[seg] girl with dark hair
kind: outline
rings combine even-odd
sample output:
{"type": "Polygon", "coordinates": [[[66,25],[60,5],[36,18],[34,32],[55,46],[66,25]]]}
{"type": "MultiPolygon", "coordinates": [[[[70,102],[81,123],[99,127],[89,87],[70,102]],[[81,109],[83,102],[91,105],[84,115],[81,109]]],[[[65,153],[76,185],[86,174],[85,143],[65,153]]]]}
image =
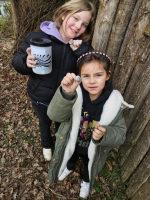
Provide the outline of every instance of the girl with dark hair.
{"type": "Polygon", "coordinates": [[[61,85],[56,92],[48,108],[48,115],[51,119],[60,123],[61,124],[56,135],[56,143],[52,161],[48,172],[47,183],[53,184],[57,179],[61,181],[72,172],[79,157],[81,157],[84,165],[84,170],[79,197],[86,198],[91,190],[94,183],[95,177],[100,171],[104,165],[107,157],[107,154],[113,146],[120,145],[124,143],[126,132],[126,127],[123,115],[124,110],[128,108],[133,108],[133,106],[126,103],[119,91],[113,90],[111,80],[110,82],[111,72],[111,60],[107,55],[98,51],[92,51],[86,53],[79,57],[77,66],[79,71],[78,76],[73,73],[68,73],[61,82],[61,85]]]}

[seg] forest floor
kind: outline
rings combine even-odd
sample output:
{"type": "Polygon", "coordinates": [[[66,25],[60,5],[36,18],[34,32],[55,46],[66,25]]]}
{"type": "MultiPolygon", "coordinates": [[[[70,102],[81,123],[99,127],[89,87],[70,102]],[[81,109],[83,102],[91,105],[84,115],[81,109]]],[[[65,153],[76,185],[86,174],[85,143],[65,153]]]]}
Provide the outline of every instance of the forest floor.
{"type": "MultiPolygon", "coordinates": [[[[82,177],[82,168],[83,168],[81,160],[78,161],[75,171],[72,173],[62,182],[58,181],[53,186],[45,184],[46,179],[50,163],[45,161],[42,153],[42,149],[40,139],[40,135],[37,117],[31,105],[29,97],[27,93],[27,84],[28,76],[21,75],[15,71],[11,64],[12,56],[12,51],[14,40],[11,35],[5,35],[0,32],[0,107],[0,183],[0,199],[5,200],[49,200],[62,199],[66,200],[75,199],[80,199],[79,196],[80,185],[82,177]]],[[[105,165],[101,172],[97,177],[92,192],[87,199],[96,200],[105,200],[109,199],[118,200],[127,200],[125,193],[125,185],[123,185],[120,179],[120,171],[118,163],[118,154],[117,149],[113,149],[109,154],[105,165]]],[[[54,140],[55,142],[55,136],[54,123],[51,128],[54,140]]]]}

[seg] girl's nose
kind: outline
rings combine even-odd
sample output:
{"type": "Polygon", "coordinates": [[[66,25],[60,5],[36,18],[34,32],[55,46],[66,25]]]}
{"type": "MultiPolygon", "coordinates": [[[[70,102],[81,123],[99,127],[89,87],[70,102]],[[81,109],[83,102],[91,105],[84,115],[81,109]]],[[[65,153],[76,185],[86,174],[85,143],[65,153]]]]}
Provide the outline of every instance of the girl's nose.
{"type": "Polygon", "coordinates": [[[76,21],[76,28],[79,29],[80,29],[82,24],[79,20],[77,23],[76,21]]]}
{"type": "Polygon", "coordinates": [[[90,77],[90,83],[94,83],[94,77],[90,77]]]}

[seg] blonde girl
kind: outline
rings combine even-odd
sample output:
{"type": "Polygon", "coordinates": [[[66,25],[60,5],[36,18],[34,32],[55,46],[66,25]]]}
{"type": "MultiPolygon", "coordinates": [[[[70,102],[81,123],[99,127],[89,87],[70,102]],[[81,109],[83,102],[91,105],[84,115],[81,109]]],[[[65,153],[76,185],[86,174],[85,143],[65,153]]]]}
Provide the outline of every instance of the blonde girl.
{"type": "MultiPolygon", "coordinates": [[[[77,67],[76,62],[79,56],[81,56],[83,53],[92,48],[88,40],[90,39],[94,24],[95,14],[95,9],[93,4],[88,0],[72,0],[67,2],[59,8],[56,11],[54,15],[54,22],[50,21],[46,21],[42,23],[40,27],[42,31],[38,32],[32,32],[28,33],[23,42],[20,49],[14,57],[12,63],[16,71],[24,75],[30,75],[28,80],[27,87],[28,93],[31,99],[32,105],[39,119],[39,124],[41,135],[41,141],[43,149],[43,153],[44,157],[47,161],[51,160],[52,153],[51,149],[53,144],[51,135],[50,131],[51,121],[47,115],[47,108],[56,90],[60,84],[62,79],[68,72],[73,73],[77,73],[77,67]],[[52,41],[52,73],[45,75],[41,75],[33,73],[32,68],[35,68],[36,61],[35,60],[35,56],[31,55],[30,40],[32,38],[44,38],[48,39],[52,41]]],[[[56,123],[56,129],[60,126],[56,123]]]]}

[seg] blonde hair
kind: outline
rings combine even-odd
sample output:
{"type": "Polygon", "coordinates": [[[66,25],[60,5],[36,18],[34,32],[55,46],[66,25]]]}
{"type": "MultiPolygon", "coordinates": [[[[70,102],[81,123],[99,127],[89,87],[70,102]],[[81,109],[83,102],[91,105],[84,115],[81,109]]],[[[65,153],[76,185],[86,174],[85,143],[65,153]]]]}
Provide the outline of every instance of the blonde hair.
{"type": "Polygon", "coordinates": [[[86,31],[82,34],[80,38],[85,41],[89,40],[91,38],[91,34],[93,30],[95,21],[95,15],[96,11],[95,7],[91,1],[87,0],[70,0],[64,4],[56,10],[53,17],[53,21],[57,23],[58,28],[60,28],[63,22],[62,17],[65,16],[65,17],[70,14],[70,18],[73,14],[84,11],[89,11],[91,15],[91,19],[87,28],[86,27],[86,31]]]}

